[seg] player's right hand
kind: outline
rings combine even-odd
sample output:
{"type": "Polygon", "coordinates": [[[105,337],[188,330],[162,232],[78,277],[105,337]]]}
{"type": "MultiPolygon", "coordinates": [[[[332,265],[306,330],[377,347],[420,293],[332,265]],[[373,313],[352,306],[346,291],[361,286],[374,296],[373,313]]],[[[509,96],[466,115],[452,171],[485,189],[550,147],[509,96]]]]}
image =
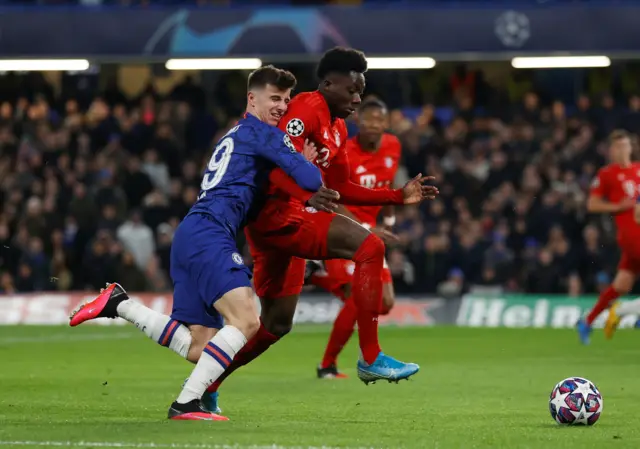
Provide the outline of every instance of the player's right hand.
{"type": "Polygon", "coordinates": [[[305,158],[308,161],[312,163],[317,159],[318,153],[317,149],[314,143],[306,139],[304,144],[302,153],[305,158]]]}
{"type": "Polygon", "coordinates": [[[624,198],[624,199],[617,204],[618,210],[618,212],[623,212],[634,208],[636,204],[636,199],[627,197],[624,198]]]}
{"type": "Polygon", "coordinates": [[[327,188],[323,186],[308,200],[307,205],[319,211],[334,213],[338,210],[338,205],[335,203],[339,200],[340,196],[338,192],[327,188]]]}
{"type": "Polygon", "coordinates": [[[421,173],[407,182],[403,188],[404,204],[407,205],[416,204],[426,199],[431,200],[435,199],[439,192],[435,186],[425,185],[426,182],[435,180],[435,177],[431,176],[423,176],[421,173]]]}

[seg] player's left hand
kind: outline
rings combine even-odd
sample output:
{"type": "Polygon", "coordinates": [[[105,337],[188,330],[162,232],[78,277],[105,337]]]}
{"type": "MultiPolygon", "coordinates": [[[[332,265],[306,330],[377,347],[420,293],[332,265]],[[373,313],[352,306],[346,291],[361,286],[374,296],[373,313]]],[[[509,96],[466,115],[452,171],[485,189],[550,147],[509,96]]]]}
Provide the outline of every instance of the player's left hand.
{"type": "Polygon", "coordinates": [[[318,153],[317,149],[314,143],[306,139],[304,144],[302,153],[305,158],[308,161],[312,163],[317,159],[318,153]]]}
{"type": "Polygon", "coordinates": [[[323,186],[307,201],[307,205],[314,208],[319,211],[334,213],[338,210],[338,204],[336,204],[340,197],[338,192],[327,188],[323,186]]]}
{"type": "Polygon", "coordinates": [[[423,176],[420,174],[406,183],[403,188],[404,202],[405,205],[416,204],[426,199],[433,200],[439,194],[439,190],[435,186],[429,185],[425,185],[425,182],[435,180],[435,177],[431,176],[423,176]]]}

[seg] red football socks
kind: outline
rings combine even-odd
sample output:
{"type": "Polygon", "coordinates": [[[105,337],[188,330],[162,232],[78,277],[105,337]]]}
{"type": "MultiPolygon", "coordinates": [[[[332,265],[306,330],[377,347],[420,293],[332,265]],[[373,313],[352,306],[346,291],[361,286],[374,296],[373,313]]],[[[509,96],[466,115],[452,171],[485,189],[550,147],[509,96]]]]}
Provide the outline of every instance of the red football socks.
{"type": "Polygon", "coordinates": [[[610,307],[613,303],[620,295],[611,285],[601,293],[597,302],[589,313],[586,318],[586,324],[591,325],[595,320],[602,312],[610,307]]]}
{"type": "Polygon", "coordinates": [[[309,280],[309,283],[322,289],[328,292],[333,293],[332,289],[335,289],[335,281],[327,274],[324,275],[312,274],[309,280]]]}
{"type": "Polygon", "coordinates": [[[350,338],[353,333],[357,318],[357,309],[353,300],[348,299],[336,317],[322,361],[321,368],[326,368],[337,365],[337,357],[350,338]]]}
{"type": "Polygon", "coordinates": [[[378,340],[378,317],[382,301],[382,274],[385,248],[383,243],[377,236],[370,234],[364,241],[354,256],[355,268],[352,287],[352,295],[357,311],[357,321],[360,347],[364,361],[369,364],[373,363],[381,351],[378,340]]]}
{"type": "Polygon", "coordinates": [[[272,345],[280,339],[268,331],[261,322],[260,328],[253,338],[249,340],[245,346],[237,353],[232,362],[222,375],[206,390],[209,392],[215,392],[226,378],[238,368],[247,364],[262,354],[272,345]]]}

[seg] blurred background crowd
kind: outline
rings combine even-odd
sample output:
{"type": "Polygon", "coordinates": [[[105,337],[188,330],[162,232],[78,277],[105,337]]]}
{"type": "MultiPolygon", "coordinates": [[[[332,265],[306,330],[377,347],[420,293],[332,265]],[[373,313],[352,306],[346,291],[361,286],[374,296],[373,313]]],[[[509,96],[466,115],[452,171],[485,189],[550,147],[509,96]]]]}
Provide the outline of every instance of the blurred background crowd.
{"type": "MultiPolygon", "coordinates": [[[[481,71],[458,65],[410,80],[418,87],[400,99],[391,91],[395,78],[373,81],[368,92],[390,103],[390,128],[403,142],[402,164],[397,185],[421,172],[436,176],[441,198],[412,208],[399,208],[396,229],[401,244],[388,250],[388,259],[398,293],[455,295],[472,289],[497,287],[514,292],[578,294],[597,291],[611,280],[618,258],[611,219],[587,215],[584,202],[594,173],[607,161],[606,136],[617,127],[640,133],[640,91],[634,67],[630,64],[613,80],[608,69],[588,71],[582,83],[584,93],[560,100],[554,97],[553,83],[545,85],[520,71],[510,74],[507,83],[491,84],[481,71]]],[[[152,80],[137,96],[126,95],[113,78],[103,89],[54,88],[39,73],[5,75],[0,80],[0,291],[8,293],[50,290],[97,290],[114,279],[133,291],[170,291],[169,254],[173,232],[197,196],[202,173],[214,141],[234,124],[242,110],[246,73],[219,80],[219,88],[208,93],[189,75],[160,95],[152,80]]],[[[313,82],[300,73],[302,88],[313,89],[313,82]]],[[[351,134],[358,132],[351,122],[351,134]]]]}

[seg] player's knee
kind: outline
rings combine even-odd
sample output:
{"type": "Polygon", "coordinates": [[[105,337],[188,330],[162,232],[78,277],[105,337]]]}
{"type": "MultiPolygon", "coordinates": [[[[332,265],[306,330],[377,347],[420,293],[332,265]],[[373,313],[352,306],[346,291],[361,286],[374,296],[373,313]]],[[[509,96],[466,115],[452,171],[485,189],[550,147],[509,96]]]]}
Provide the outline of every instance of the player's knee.
{"type": "Polygon", "coordinates": [[[293,324],[293,315],[286,313],[281,313],[279,314],[271,314],[268,316],[263,316],[262,319],[263,324],[268,331],[272,334],[276,336],[281,338],[287,334],[292,330],[293,324]]]}
{"type": "Polygon", "coordinates": [[[282,337],[291,331],[293,324],[293,320],[297,306],[298,300],[298,295],[292,295],[273,299],[261,298],[262,308],[261,317],[263,325],[271,334],[282,337]]]}
{"type": "Polygon", "coordinates": [[[281,338],[288,334],[292,330],[293,324],[289,321],[283,320],[281,321],[277,321],[273,322],[271,326],[270,333],[280,338],[281,338]]]}
{"type": "Polygon", "coordinates": [[[243,329],[240,329],[243,334],[249,339],[253,337],[258,331],[260,327],[260,321],[258,315],[254,315],[246,318],[248,319],[242,323],[243,329]]]}
{"type": "Polygon", "coordinates": [[[632,272],[625,270],[620,270],[617,274],[613,281],[612,286],[617,292],[623,295],[629,293],[633,287],[635,280],[635,276],[632,272]]]}
{"type": "Polygon", "coordinates": [[[260,324],[259,316],[255,313],[248,313],[237,315],[231,319],[225,320],[227,324],[236,327],[247,339],[251,339],[258,331],[260,324]]]}
{"type": "Polygon", "coordinates": [[[391,311],[395,304],[395,299],[393,295],[386,292],[383,293],[382,307],[380,313],[381,315],[385,315],[389,313],[391,311]]]}
{"type": "Polygon", "coordinates": [[[360,246],[353,260],[357,262],[373,260],[379,260],[382,266],[385,254],[385,246],[383,241],[377,236],[373,234],[369,234],[369,235],[360,246]]]}
{"type": "Polygon", "coordinates": [[[253,295],[253,289],[243,287],[232,290],[215,303],[215,307],[225,319],[225,324],[233,326],[240,330],[248,340],[256,334],[260,326],[259,316],[257,312],[256,305],[253,295]]]}

